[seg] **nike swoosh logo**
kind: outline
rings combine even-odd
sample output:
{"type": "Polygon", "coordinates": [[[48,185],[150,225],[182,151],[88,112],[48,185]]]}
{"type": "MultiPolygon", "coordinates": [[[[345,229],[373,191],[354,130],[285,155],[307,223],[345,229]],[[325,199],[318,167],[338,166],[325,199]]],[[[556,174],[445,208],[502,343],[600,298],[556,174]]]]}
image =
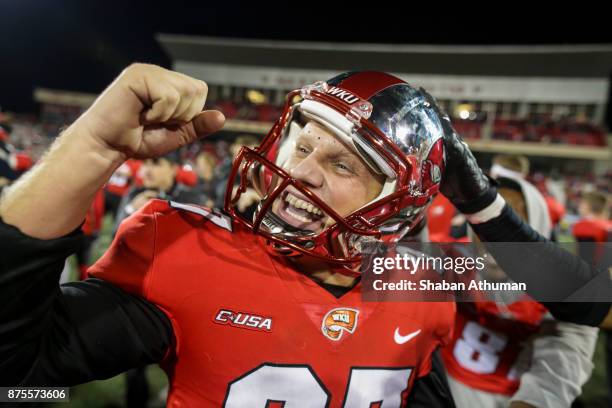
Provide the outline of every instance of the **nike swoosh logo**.
{"type": "Polygon", "coordinates": [[[400,335],[399,331],[399,327],[397,327],[394,333],[394,339],[397,344],[401,345],[406,343],[421,333],[421,329],[404,336],[400,335]]]}

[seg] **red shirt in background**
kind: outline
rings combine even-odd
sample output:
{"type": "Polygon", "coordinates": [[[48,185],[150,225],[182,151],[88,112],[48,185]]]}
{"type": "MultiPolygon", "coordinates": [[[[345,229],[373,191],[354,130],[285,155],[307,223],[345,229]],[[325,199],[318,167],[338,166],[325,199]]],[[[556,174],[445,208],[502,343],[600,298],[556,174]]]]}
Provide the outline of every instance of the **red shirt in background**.
{"type": "Polygon", "coordinates": [[[141,160],[130,159],[121,165],[113,174],[105,186],[106,190],[113,194],[120,196],[124,196],[132,185],[139,185],[141,182],[138,172],[142,164],[141,160]]]}
{"type": "Polygon", "coordinates": [[[612,229],[612,221],[608,220],[594,219],[586,218],[579,221],[573,226],[572,233],[577,240],[585,240],[599,242],[604,242],[608,241],[608,237],[612,229]]]}
{"type": "Polygon", "coordinates": [[[89,236],[97,234],[101,230],[104,214],[105,207],[104,196],[104,192],[101,188],[96,194],[92,203],[89,210],[86,215],[85,221],[81,228],[85,235],[89,236]]]}
{"type": "Polygon", "coordinates": [[[453,242],[456,240],[451,237],[451,222],[456,212],[455,208],[449,200],[441,194],[438,194],[434,199],[427,211],[427,226],[428,228],[430,241],[435,242],[453,242]]]}

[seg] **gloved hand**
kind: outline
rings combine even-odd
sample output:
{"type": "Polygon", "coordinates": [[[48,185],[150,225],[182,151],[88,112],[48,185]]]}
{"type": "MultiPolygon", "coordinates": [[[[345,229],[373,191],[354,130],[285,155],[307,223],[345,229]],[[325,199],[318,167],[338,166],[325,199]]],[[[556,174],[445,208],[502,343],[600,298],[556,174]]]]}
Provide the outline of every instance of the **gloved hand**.
{"type": "Polygon", "coordinates": [[[449,116],[440,108],[435,99],[431,95],[421,88],[429,103],[440,118],[444,133],[445,163],[445,170],[442,178],[440,191],[462,212],[466,214],[475,213],[485,208],[495,200],[497,192],[493,181],[488,178],[480,168],[475,158],[467,145],[452,127],[449,116]]]}

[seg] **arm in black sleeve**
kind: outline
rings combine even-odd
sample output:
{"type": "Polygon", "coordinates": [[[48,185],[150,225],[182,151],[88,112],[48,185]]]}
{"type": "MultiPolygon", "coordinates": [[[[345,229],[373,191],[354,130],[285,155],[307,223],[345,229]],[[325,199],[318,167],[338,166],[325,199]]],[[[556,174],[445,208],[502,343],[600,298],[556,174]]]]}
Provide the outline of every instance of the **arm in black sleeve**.
{"type": "Polygon", "coordinates": [[[489,250],[508,275],[515,280],[527,284],[528,292],[533,295],[529,288],[536,290],[544,286],[549,285],[570,290],[562,300],[570,300],[562,302],[545,302],[544,304],[557,319],[585,325],[598,326],[609,312],[612,304],[612,284],[607,271],[601,271],[590,265],[579,257],[568,252],[540,235],[522,220],[507,204],[500,215],[486,222],[472,225],[473,229],[483,242],[509,242],[538,243],[537,250],[530,250],[526,245],[519,255],[500,250],[495,246],[488,246],[489,250]],[[572,298],[577,299],[611,299],[607,302],[571,302],[572,298]]]}
{"type": "MultiPolygon", "coordinates": [[[[504,257],[503,250],[489,246],[489,250],[506,273],[516,281],[526,283],[529,294],[531,289],[546,289],[546,285],[551,283],[553,288],[560,284],[563,290],[573,288],[574,293],[569,293],[560,300],[612,299],[612,291],[609,276],[596,270],[577,257],[566,252],[540,236],[526,224],[506,205],[501,214],[491,219],[484,217],[485,222],[471,225],[483,242],[506,242],[543,243],[537,251],[528,249],[522,253],[504,257]]],[[[463,214],[485,216],[480,212],[496,208],[497,194],[494,182],[487,178],[467,145],[453,128],[449,117],[437,104],[433,97],[421,89],[431,106],[439,116],[444,136],[445,168],[439,189],[463,214]]],[[[610,310],[610,301],[602,301],[598,303],[566,303],[546,304],[553,315],[559,319],[581,324],[600,325],[610,310]]]]}
{"type": "Polygon", "coordinates": [[[0,385],[59,385],[68,386],[93,380],[107,378],[130,368],[161,361],[173,340],[171,323],[162,311],[145,300],[128,294],[110,284],[98,279],[92,279],[60,286],[58,282],[66,258],[78,248],[81,235],[78,231],[54,240],[38,240],[25,235],[15,228],[0,221],[0,303],[0,385]]]}
{"type": "Polygon", "coordinates": [[[416,379],[407,401],[407,406],[414,408],[455,408],[455,404],[450,389],[441,357],[439,351],[432,353],[432,365],[430,373],[423,377],[416,379]]]}

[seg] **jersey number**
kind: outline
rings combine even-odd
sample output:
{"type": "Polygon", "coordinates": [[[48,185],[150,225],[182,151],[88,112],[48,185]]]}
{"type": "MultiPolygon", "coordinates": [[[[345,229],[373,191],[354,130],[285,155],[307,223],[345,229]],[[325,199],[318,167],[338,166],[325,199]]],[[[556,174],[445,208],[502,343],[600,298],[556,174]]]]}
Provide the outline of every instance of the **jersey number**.
{"type": "MultiPolygon", "coordinates": [[[[266,363],[249,372],[236,380],[230,383],[224,404],[228,408],[250,407],[261,408],[321,408],[329,406],[330,398],[329,392],[313,370],[308,365],[281,365],[266,363]]],[[[401,394],[407,387],[412,368],[395,368],[391,369],[358,367],[360,368],[351,368],[343,407],[352,408],[378,408],[397,407],[401,405],[401,394]]]]}
{"type": "Polygon", "coordinates": [[[500,358],[499,354],[507,344],[507,338],[499,333],[487,329],[472,321],[468,321],[465,326],[461,337],[457,341],[454,348],[454,356],[461,366],[473,372],[481,374],[490,374],[496,371],[500,358]]]}

